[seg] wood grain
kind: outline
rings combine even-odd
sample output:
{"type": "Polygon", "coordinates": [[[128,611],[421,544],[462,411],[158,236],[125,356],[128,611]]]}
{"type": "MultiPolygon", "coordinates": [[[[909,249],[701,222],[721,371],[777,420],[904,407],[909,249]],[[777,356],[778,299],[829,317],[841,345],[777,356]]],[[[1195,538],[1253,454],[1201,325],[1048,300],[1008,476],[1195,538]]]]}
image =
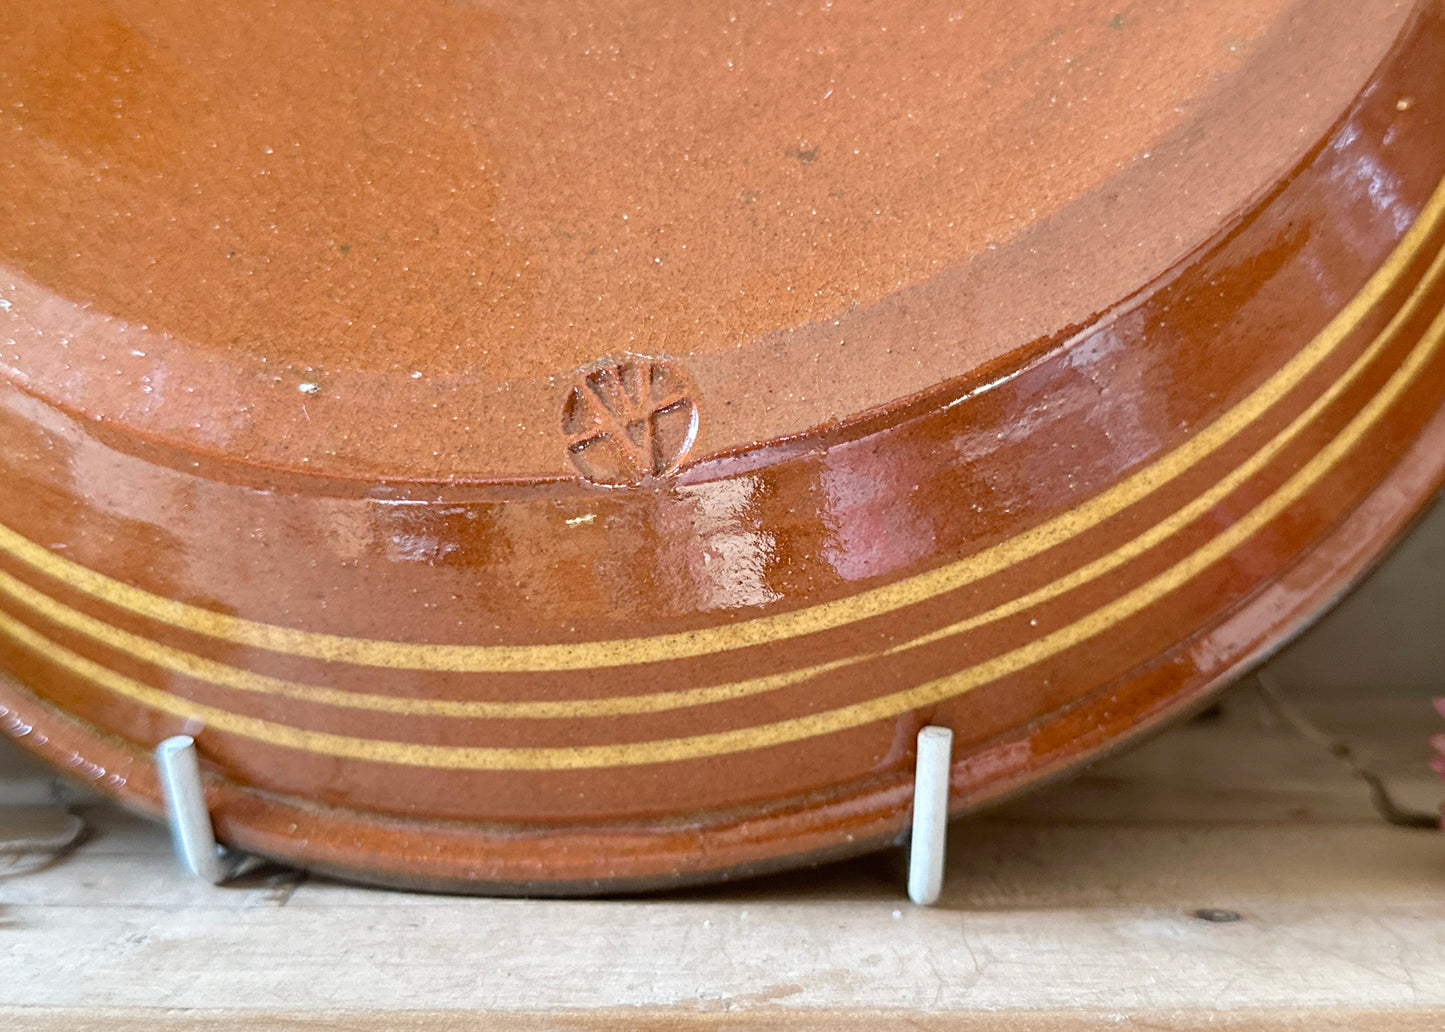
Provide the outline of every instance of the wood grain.
{"type": "MultiPolygon", "coordinates": [[[[925,1029],[1435,1029],[1445,1026],[1445,837],[1383,824],[1348,771],[1270,717],[1247,687],[1232,693],[1217,716],[1179,728],[1069,784],[953,828],[946,895],[937,909],[914,909],[903,896],[903,860],[898,852],[712,890],[602,901],[489,900],[379,891],[264,867],[219,890],[186,878],[173,866],[163,830],[97,801],[80,804],[92,835],[69,856],[0,873],[0,1025],[26,1030],[230,1029],[853,1029],[879,1026],[925,1029]],[[1236,911],[1239,921],[1218,923],[1194,916],[1201,907],[1236,911]]],[[[1305,700],[1313,719],[1347,734],[1410,806],[1438,802],[1439,786],[1424,766],[1427,702],[1405,695],[1305,700]]],[[[9,758],[0,764],[7,800],[42,796],[43,774],[9,758]]]]}

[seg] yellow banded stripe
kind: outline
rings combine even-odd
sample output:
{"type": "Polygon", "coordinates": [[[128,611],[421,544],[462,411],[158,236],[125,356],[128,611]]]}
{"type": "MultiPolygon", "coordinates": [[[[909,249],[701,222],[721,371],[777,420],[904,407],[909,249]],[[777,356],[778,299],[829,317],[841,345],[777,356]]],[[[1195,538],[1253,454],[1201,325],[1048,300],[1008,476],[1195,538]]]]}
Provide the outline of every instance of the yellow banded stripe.
{"type": "Polygon", "coordinates": [[[1021,646],[947,676],[851,705],[752,727],[654,741],[562,747],[463,747],[361,738],[307,729],[239,714],[183,699],[125,676],[57,644],[9,615],[0,612],[0,631],[51,662],[114,693],[157,711],[204,722],[209,729],[320,755],[420,767],[481,770],[553,770],[616,767],[696,759],[751,750],[848,730],[948,700],[1056,655],[1115,626],[1142,611],[1227,556],[1308,492],[1356,446],[1437,354],[1445,334],[1445,315],[1443,311],[1382,387],[1325,446],[1270,495],[1185,558],[1091,613],[1021,646]]]}
{"type": "Polygon", "coordinates": [[[0,553],[117,608],[191,632],[288,655],[385,668],[458,672],[538,672],[612,667],[707,655],[823,631],[893,611],[941,595],[998,572],[1083,533],[1139,501],[1231,441],[1321,363],[1393,286],[1445,214],[1445,185],[1440,184],[1390,256],[1318,336],[1245,398],[1179,447],[1086,502],[1008,540],[937,569],[830,602],[710,628],[647,637],[572,643],[493,645],[418,643],[350,637],[264,623],[213,611],[145,591],[58,556],[0,524],[0,553]]]}
{"type": "Polygon", "coordinates": [[[1442,250],[1388,324],[1337,379],[1270,441],[1196,498],[1138,536],[1073,571],[1015,599],[876,653],[841,659],[781,673],[716,685],[611,698],[482,701],[403,697],[299,683],[235,667],[146,639],[73,609],[0,570],[0,595],[63,627],[151,665],[179,675],[226,688],[287,698],[294,701],[417,716],[504,719],[572,719],[653,713],[739,699],[788,687],[856,663],[900,654],[1032,609],[1125,565],[1165,541],[1213,508],[1266,466],[1353,383],[1414,314],[1445,273],[1445,254],[1442,250]]]}

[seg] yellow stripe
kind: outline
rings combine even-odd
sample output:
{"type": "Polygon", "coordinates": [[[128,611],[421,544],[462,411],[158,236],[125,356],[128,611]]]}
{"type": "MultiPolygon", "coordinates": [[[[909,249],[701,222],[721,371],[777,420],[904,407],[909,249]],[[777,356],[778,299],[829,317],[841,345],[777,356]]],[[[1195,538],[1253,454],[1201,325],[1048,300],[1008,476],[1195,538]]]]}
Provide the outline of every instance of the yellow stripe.
{"type": "Polygon", "coordinates": [[[771,691],[852,663],[851,656],[810,668],[706,687],[600,699],[481,701],[401,697],[294,682],[235,667],[176,649],[112,626],[63,604],[0,570],[0,595],[28,608],[52,622],[154,666],[188,677],[231,689],[286,698],[295,701],[406,715],[469,718],[565,719],[637,714],[689,707],[771,691]]]}
{"type": "Polygon", "coordinates": [[[5,613],[0,613],[0,630],[61,666],[124,697],[177,717],[201,719],[209,728],[277,745],[335,757],[436,768],[504,770],[549,770],[612,767],[676,761],[741,752],[847,730],[944,701],[1052,657],[1132,617],[1225,557],[1311,489],[1376,423],[1436,353],[1445,334],[1444,311],[1388,381],[1333,440],[1266,499],[1185,559],[1083,618],[999,656],[944,677],[857,704],[754,727],[656,741],[556,748],[459,747],[366,739],[298,728],[237,714],[188,701],[126,677],[54,643],[5,613]]]}
{"type": "Polygon", "coordinates": [[[1174,451],[1077,507],[979,553],[928,572],[827,603],[721,626],[649,637],[564,644],[506,645],[427,644],[347,637],[263,623],[208,610],[151,593],[65,559],[0,524],[0,551],[66,584],[137,615],[233,643],[298,656],[386,668],[467,672],[553,671],[610,667],[705,655],[822,631],[906,607],[958,588],[1027,559],[1076,536],[1129,507],[1233,439],[1324,360],[1393,285],[1445,213],[1445,185],[1441,183],[1391,255],[1317,337],[1246,398],[1174,451]]]}
{"type": "Polygon", "coordinates": [[[1235,490],[1260,471],[1359,376],[1414,313],[1445,270],[1445,253],[1442,249],[1400,309],[1350,367],[1270,442],[1184,507],[1115,550],[1019,598],[867,657],[849,657],[792,671],[732,683],[682,690],[601,699],[482,701],[407,698],[303,684],[240,669],[150,641],[78,612],[0,570],[0,593],[68,629],[171,672],[237,690],[280,696],[297,701],[408,715],[471,718],[561,719],[651,713],[737,699],[783,688],[867,659],[892,656],[1028,610],[1044,603],[1128,563],[1169,538],[1227,498],[1235,490]]]}

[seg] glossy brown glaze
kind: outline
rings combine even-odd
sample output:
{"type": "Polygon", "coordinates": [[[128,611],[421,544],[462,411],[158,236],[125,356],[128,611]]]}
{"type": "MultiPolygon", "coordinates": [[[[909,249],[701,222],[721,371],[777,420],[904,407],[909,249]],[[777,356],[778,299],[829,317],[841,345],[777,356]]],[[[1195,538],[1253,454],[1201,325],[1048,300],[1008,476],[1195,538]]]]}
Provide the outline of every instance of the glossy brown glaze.
{"type": "MultiPolygon", "coordinates": [[[[898,215],[832,241],[794,208],[833,149],[811,140],[756,181],[796,197],[746,233],[687,191],[734,189],[729,155],[769,154],[715,141],[698,179],[609,174],[611,125],[578,113],[602,207],[640,190],[735,262],[759,269],[761,300],[731,306],[732,283],[705,263],[643,281],[628,229],[600,272],[561,241],[530,274],[564,288],[536,292],[524,343],[498,346],[517,378],[489,379],[489,360],[456,358],[452,275],[466,241],[402,245],[387,261],[430,255],[425,289],[374,263],[354,283],[397,292],[385,345],[301,312],[321,296],[363,314],[335,253],[315,267],[278,241],[273,273],[212,275],[195,233],[169,224],[179,200],[91,234],[89,186],[39,176],[63,144],[66,170],[118,166],[129,197],[156,200],[175,169],[142,174],[157,145],[30,109],[14,131],[48,134],[10,166],[5,315],[17,329],[0,398],[0,661],[15,677],[0,689],[9,734],[141,806],[155,806],[149,747],[178,729],[197,733],[222,836],[257,853],[384,883],[564,893],[676,884],[857,851],[889,840],[905,826],[913,734],[929,721],[955,729],[954,801],[959,812],[1051,775],[1156,724],[1277,645],[1362,571],[1445,474],[1445,25],[1438,4],[1232,7],[1205,24],[1166,19],[1135,39],[1099,11],[1011,40],[975,121],[996,141],[1034,92],[1008,89],[1046,46],[1106,83],[1071,119],[1039,111],[1038,131],[1124,133],[1076,157],[1065,136],[1039,136],[1067,165],[1052,188],[1042,161],[999,148],[979,208],[957,201],[950,176],[828,173],[898,193],[898,215]],[[198,282],[96,261],[122,247],[189,264],[198,282]],[[456,434],[453,404],[517,423],[519,434],[456,434]],[[1035,214],[992,248],[988,212],[1016,210],[1035,197],[1035,214]],[[1181,108],[1140,119],[1118,84],[1135,67],[1151,103],[1181,108]],[[1254,27],[1218,53],[1187,48],[1238,19],[1254,27]],[[756,231],[783,242],[776,269],[752,253],[756,231]],[[297,342],[308,324],[329,358],[308,365],[297,342]],[[646,314],[672,327],[649,337],[623,325],[646,314]],[[954,203],[970,215],[946,233],[936,219],[954,203]],[[1302,67],[1326,69],[1307,96],[1297,96],[1302,67]],[[1191,62],[1158,58],[1172,31],[1191,62]]],[[[456,100],[456,82],[417,53],[415,104],[455,115],[446,130],[472,146],[518,130],[456,100]]],[[[238,234],[271,212],[234,160],[200,181],[195,220],[238,208],[238,234]]],[[[393,13],[396,40],[478,41],[533,21],[476,22],[417,5],[393,13]]],[[[486,183],[433,152],[436,180],[376,186],[403,213],[486,183]]],[[[532,181],[522,207],[573,197],[572,178],[514,140],[517,163],[481,162],[532,181]]],[[[740,29],[778,45],[868,52],[856,18],[836,31],[740,29]]],[[[60,95],[93,80],[50,69],[31,25],[32,57],[3,81],[60,95]]],[[[677,55],[683,18],[632,14],[611,29],[677,55]]],[[[665,110],[634,128],[647,161],[690,112],[665,110]]],[[[877,84],[857,90],[854,122],[913,109],[877,84]]],[[[333,26],[321,53],[365,63],[355,26],[333,26]]],[[[747,103],[780,104],[807,62],[789,63],[747,103]]],[[[493,232],[482,209],[452,212],[449,233],[493,232]]],[[[631,110],[646,110],[670,71],[658,57],[631,110]]],[[[466,310],[501,319],[515,294],[472,296],[466,310]]],[[[329,15],[296,4],[275,17],[321,32],[329,15]]],[[[894,159],[922,171],[929,148],[895,142],[894,159]]],[[[153,40],[164,14],[134,10],[130,28],[153,40]]],[[[309,115],[282,104],[277,119],[330,119],[329,99],[309,115]]],[[[510,339],[484,319],[472,349],[510,339]]],[[[744,103],[706,75],[697,91],[744,103]]],[[[932,111],[933,82],[903,96],[932,111]]],[[[574,198],[569,219],[601,217],[574,198]]],[[[310,198],[303,179],[276,196],[310,198]]]]}

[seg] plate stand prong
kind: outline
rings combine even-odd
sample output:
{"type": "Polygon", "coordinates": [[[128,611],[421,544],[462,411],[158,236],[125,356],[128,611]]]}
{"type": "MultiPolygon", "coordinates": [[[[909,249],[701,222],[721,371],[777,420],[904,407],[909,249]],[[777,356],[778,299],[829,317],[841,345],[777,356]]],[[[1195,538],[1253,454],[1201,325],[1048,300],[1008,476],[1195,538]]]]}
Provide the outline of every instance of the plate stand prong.
{"type": "Polygon", "coordinates": [[[917,754],[908,876],[908,895],[915,904],[929,906],[937,902],[941,894],[944,872],[948,809],[949,782],[953,733],[949,728],[931,725],[920,729],[917,738],[917,754]]]}
{"type": "Polygon", "coordinates": [[[244,857],[217,844],[204,796],[194,739],[188,735],[178,735],[163,740],[155,749],[156,764],[174,850],[183,867],[196,877],[218,886],[234,874],[244,857]]]}
{"type": "MultiPolygon", "coordinates": [[[[157,746],[155,756],[175,853],[185,868],[196,877],[220,885],[234,873],[242,858],[217,844],[205,803],[194,739],[181,735],[166,739],[157,746]]],[[[952,730],[930,725],[918,733],[912,830],[909,861],[908,894],[913,903],[924,906],[935,904],[941,895],[945,862],[949,780],[951,762],[952,730]]]]}

